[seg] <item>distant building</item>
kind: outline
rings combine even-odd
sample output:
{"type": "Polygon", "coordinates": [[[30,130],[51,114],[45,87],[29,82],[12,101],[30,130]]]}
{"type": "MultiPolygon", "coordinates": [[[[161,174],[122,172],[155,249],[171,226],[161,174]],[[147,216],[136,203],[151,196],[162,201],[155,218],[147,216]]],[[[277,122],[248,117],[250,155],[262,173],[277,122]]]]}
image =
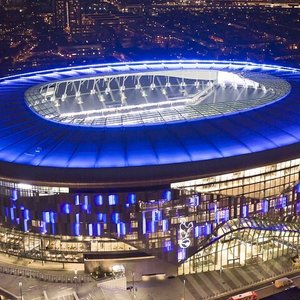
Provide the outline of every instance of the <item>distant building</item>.
{"type": "Polygon", "coordinates": [[[55,3],[55,24],[56,28],[60,28],[65,30],[69,32],[76,32],[81,27],[82,21],[81,11],[80,4],[78,0],[56,0],[55,3]]]}

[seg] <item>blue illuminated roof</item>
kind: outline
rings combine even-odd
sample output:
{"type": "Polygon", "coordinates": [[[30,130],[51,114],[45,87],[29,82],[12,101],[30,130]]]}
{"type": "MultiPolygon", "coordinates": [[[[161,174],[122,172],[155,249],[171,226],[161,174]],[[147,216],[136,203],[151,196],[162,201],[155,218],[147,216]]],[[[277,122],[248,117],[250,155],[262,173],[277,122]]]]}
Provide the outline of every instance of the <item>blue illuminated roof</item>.
{"type": "MultiPolygon", "coordinates": [[[[66,182],[112,181],[116,179],[120,181],[128,179],[134,182],[144,179],[154,180],[168,177],[178,178],[196,176],[198,173],[213,173],[213,161],[218,161],[218,168],[220,159],[227,161],[223,167],[228,170],[229,163],[236,168],[241,158],[251,156],[256,157],[260,153],[265,155],[265,151],[272,151],[274,159],[281,159],[278,150],[298,146],[300,135],[300,70],[291,68],[239,62],[187,61],[167,61],[159,62],[124,63],[107,65],[99,65],[65,68],[26,74],[3,78],[0,82],[0,175],[17,178],[39,180],[62,180],[66,182]],[[289,83],[290,91],[281,99],[249,109],[189,120],[185,119],[174,122],[149,123],[135,125],[103,126],[93,127],[70,125],[49,121],[35,113],[27,106],[24,97],[25,91],[37,85],[59,80],[65,80],[123,72],[140,72],[144,70],[189,69],[199,68],[211,70],[221,70],[227,72],[251,73],[253,78],[255,74],[271,75],[289,83]],[[176,170],[184,172],[176,175],[176,170]]],[[[291,156],[296,155],[294,149],[285,151],[291,156]]]]}

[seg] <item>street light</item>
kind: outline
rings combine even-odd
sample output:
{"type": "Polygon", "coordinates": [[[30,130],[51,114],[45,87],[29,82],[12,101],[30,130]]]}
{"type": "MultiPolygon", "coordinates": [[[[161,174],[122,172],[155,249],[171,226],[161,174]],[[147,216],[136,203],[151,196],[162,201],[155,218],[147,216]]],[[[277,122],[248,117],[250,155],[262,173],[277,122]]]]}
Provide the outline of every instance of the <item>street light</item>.
{"type": "Polygon", "coordinates": [[[185,278],[183,281],[183,300],[185,300],[186,299],[185,294],[186,282],[185,278]]]}
{"type": "Polygon", "coordinates": [[[22,282],[19,282],[19,286],[20,296],[21,300],[23,300],[22,286],[22,282]]]}
{"type": "Polygon", "coordinates": [[[132,283],[133,289],[133,299],[135,299],[135,283],[134,278],[135,274],[136,273],[132,272],[132,279],[133,285],[132,283]]]}
{"type": "Polygon", "coordinates": [[[75,287],[75,292],[77,293],[78,288],[77,283],[78,285],[78,280],[76,279],[78,279],[77,275],[78,271],[76,268],[74,271],[75,277],[74,275],[75,287]]]}

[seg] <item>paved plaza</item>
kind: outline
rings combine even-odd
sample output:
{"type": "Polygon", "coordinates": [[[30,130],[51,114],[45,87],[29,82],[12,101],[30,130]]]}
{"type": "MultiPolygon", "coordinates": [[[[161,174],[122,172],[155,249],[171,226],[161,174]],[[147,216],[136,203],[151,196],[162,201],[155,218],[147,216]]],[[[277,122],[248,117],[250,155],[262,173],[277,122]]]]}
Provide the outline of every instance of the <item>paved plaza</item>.
{"type": "MultiPolygon", "coordinates": [[[[180,300],[185,296],[185,300],[216,299],[226,299],[229,291],[238,293],[239,291],[257,283],[262,284],[268,279],[291,272],[291,260],[287,257],[281,257],[276,260],[272,260],[267,262],[250,266],[224,270],[221,273],[216,271],[175,277],[166,279],[161,281],[157,280],[142,281],[134,283],[136,290],[133,296],[133,292],[120,290],[116,288],[99,288],[96,281],[84,282],[68,283],[63,282],[53,283],[29,277],[16,275],[0,274],[0,286],[19,298],[21,292],[19,282],[22,282],[22,294],[25,300],[40,300],[45,299],[68,300],[73,299],[90,300],[128,300],[132,299],[143,300],[180,300]]],[[[66,276],[74,273],[74,271],[67,270],[58,270],[58,265],[50,271],[48,267],[44,269],[44,273],[61,276],[66,276]]],[[[128,282],[128,286],[132,286],[133,282],[128,282]]],[[[79,276],[84,271],[78,271],[79,276]]],[[[40,266],[37,262],[35,267],[40,266]]]]}

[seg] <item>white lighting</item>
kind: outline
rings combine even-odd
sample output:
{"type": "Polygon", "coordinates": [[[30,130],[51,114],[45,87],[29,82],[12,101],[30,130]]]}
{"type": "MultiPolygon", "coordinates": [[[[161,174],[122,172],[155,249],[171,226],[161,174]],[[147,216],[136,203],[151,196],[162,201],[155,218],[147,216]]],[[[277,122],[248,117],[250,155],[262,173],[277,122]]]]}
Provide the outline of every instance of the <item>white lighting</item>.
{"type": "Polygon", "coordinates": [[[79,104],[83,104],[82,98],[80,97],[78,97],[77,102],[79,104]]]}
{"type": "Polygon", "coordinates": [[[105,90],[105,94],[108,95],[111,91],[111,90],[108,86],[105,90]]]}
{"type": "Polygon", "coordinates": [[[104,102],[105,100],[104,96],[103,95],[99,95],[101,96],[99,97],[101,102],[104,102]]]}
{"type": "Polygon", "coordinates": [[[141,89],[141,85],[140,84],[136,84],[135,87],[135,89],[141,89]]]}
{"type": "Polygon", "coordinates": [[[143,97],[147,97],[147,95],[145,91],[143,90],[142,89],[141,93],[143,97]]]}
{"type": "Polygon", "coordinates": [[[66,101],[64,100],[68,97],[67,96],[66,94],[63,94],[61,100],[64,101],[66,101]]]}
{"type": "Polygon", "coordinates": [[[167,87],[171,87],[171,86],[170,82],[167,82],[165,86],[167,87]]]}
{"type": "Polygon", "coordinates": [[[167,93],[166,89],[163,88],[161,91],[163,95],[166,95],[167,93]]]}
{"type": "Polygon", "coordinates": [[[75,95],[76,97],[80,97],[81,95],[80,91],[77,91],[75,95]]]}
{"type": "Polygon", "coordinates": [[[150,88],[152,90],[154,90],[156,86],[155,83],[151,83],[150,88]]]}
{"type": "Polygon", "coordinates": [[[93,88],[90,92],[91,95],[95,95],[96,94],[96,90],[94,89],[93,88]]]}
{"type": "Polygon", "coordinates": [[[34,187],[32,185],[23,183],[18,183],[17,186],[17,188],[26,190],[30,190],[34,187]]]}

